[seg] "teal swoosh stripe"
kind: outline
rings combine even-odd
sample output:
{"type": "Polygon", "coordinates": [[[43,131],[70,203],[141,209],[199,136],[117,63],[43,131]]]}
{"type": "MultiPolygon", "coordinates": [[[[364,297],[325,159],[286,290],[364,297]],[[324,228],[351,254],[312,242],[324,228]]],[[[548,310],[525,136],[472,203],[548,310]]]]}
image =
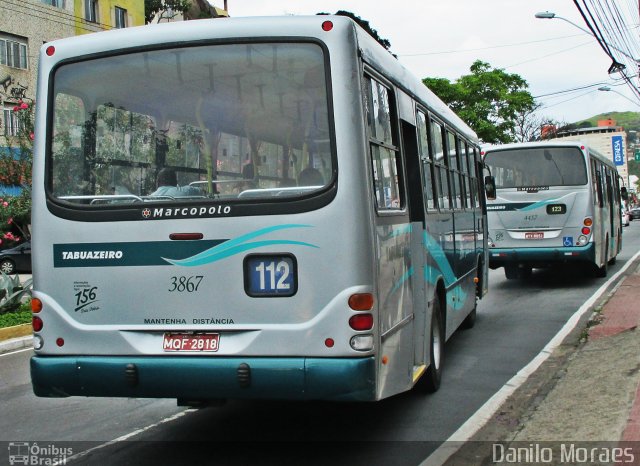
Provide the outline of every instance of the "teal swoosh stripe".
{"type": "Polygon", "coordinates": [[[198,260],[213,255],[218,255],[220,251],[233,248],[238,245],[260,236],[277,231],[286,229],[311,227],[311,225],[293,224],[286,224],[260,229],[227,241],[222,244],[206,250],[188,259],[198,260]]]}
{"type": "Polygon", "coordinates": [[[412,224],[407,224],[393,229],[391,236],[391,238],[393,238],[404,235],[409,234],[412,232],[412,224]]]}
{"type": "Polygon", "coordinates": [[[550,199],[534,203],[526,207],[516,210],[523,211],[528,211],[536,209],[547,205],[553,203],[557,202],[562,198],[557,198],[553,199],[550,199]]]}
{"type": "Polygon", "coordinates": [[[180,260],[175,260],[163,258],[166,261],[174,265],[184,266],[188,267],[209,264],[245,251],[265,246],[278,245],[292,245],[305,246],[315,248],[319,247],[305,242],[286,240],[267,240],[240,244],[231,248],[221,248],[221,250],[215,250],[218,248],[211,248],[206,256],[199,255],[194,257],[180,260]]]}
{"type": "Polygon", "coordinates": [[[187,267],[208,264],[234,255],[239,253],[264,246],[279,245],[297,245],[318,248],[318,246],[304,242],[288,240],[270,240],[249,242],[249,240],[277,231],[281,230],[297,228],[308,228],[312,225],[294,224],[284,224],[260,229],[227,241],[219,245],[213,247],[193,256],[182,259],[174,259],[162,257],[165,261],[174,265],[187,266],[187,267]]]}
{"type": "Polygon", "coordinates": [[[390,291],[390,295],[391,294],[398,290],[403,284],[405,282],[414,274],[414,270],[411,266],[408,271],[395,283],[393,287],[390,291]]]}
{"type": "Polygon", "coordinates": [[[446,286],[453,284],[456,280],[455,272],[453,271],[444,251],[436,240],[434,239],[425,231],[423,236],[424,242],[424,246],[436,263],[444,277],[446,286]]]}

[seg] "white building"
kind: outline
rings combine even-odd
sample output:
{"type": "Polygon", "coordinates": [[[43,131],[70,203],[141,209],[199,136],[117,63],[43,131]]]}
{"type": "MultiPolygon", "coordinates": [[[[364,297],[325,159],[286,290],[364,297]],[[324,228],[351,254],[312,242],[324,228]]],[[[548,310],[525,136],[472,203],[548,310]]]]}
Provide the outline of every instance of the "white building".
{"type": "Polygon", "coordinates": [[[616,164],[619,174],[622,179],[622,185],[628,188],[630,187],[629,179],[628,162],[629,154],[627,150],[627,134],[621,126],[617,126],[614,120],[609,119],[598,121],[598,126],[589,128],[581,128],[560,133],[553,139],[558,140],[563,140],[580,141],[596,150],[611,160],[616,164]]]}

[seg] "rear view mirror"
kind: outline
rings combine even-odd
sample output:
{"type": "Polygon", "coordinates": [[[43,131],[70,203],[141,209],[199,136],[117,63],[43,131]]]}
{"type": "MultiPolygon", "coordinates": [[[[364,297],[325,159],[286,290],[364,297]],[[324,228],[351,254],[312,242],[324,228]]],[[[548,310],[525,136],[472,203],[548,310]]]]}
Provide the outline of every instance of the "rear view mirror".
{"type": "Polygon", "coordinates": [[[622,187],[621,190],[620,195],[621,193],[621,198],[626,201],[628,200],[628,192],[626,187],[622,187]]]}
{"type": "Polygon", "coordinates": [[[484,181],[485,187],[486,198],[489,200],[495,200],[496,198],[496,193],[495,178],[492,176],[486,176],[484,181]]]}

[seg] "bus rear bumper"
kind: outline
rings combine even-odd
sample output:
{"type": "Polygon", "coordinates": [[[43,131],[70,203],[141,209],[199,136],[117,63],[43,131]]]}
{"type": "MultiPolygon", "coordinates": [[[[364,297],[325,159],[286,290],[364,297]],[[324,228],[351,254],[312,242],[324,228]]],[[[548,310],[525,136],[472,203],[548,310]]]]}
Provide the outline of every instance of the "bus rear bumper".
{"type": "Polygon", "coordinates": [[[493,248],[489,250],[490,269],[495,269],[507,265],[519,265],[517,264],[529,265],[533,267],[546,267],[561,263],[588,262],[594,262],[595,258],[595,248],[593,243],[590,243],[585,247],[539,248],[493,248]]]}
{"type": "Polygon", "coordinates": [[[173,398],[192,400],[206,400],[232,398],[353,401],[372,401],[376,399],[375,380],[375,358],[248,358],[170,357],[32,356],[31,361],[31,376],[34,393],[41,397],[91,396],[100,397],[173,398]]]}

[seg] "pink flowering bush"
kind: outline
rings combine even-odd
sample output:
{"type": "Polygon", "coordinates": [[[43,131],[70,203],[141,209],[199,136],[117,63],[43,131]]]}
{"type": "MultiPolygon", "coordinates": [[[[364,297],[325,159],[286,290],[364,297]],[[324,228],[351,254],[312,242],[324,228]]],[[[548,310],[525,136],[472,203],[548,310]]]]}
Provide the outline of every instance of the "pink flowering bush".
{"type": "Polygon", "coordinates": [[[0,198],[0,249],[4,249],[22,242],[26,239],[30,237],[29,231],[31,207],[30,189],[25,188],[20,195],[4,198],[0,198]]]}
{"type": "Polygon", "coordinates": [[[13,109],[18,118],[18,135],[7,137],[9,144],[14,150],[0,154],[0,184],[9,187],[21,186],[22,190],[21,194],[14,196],[0,194],[0,249],[10,247],[29,237],[29,229],[31,213],[31,195],[33,150],[35,109],[34,102],[21,99],[13,109]]]}

